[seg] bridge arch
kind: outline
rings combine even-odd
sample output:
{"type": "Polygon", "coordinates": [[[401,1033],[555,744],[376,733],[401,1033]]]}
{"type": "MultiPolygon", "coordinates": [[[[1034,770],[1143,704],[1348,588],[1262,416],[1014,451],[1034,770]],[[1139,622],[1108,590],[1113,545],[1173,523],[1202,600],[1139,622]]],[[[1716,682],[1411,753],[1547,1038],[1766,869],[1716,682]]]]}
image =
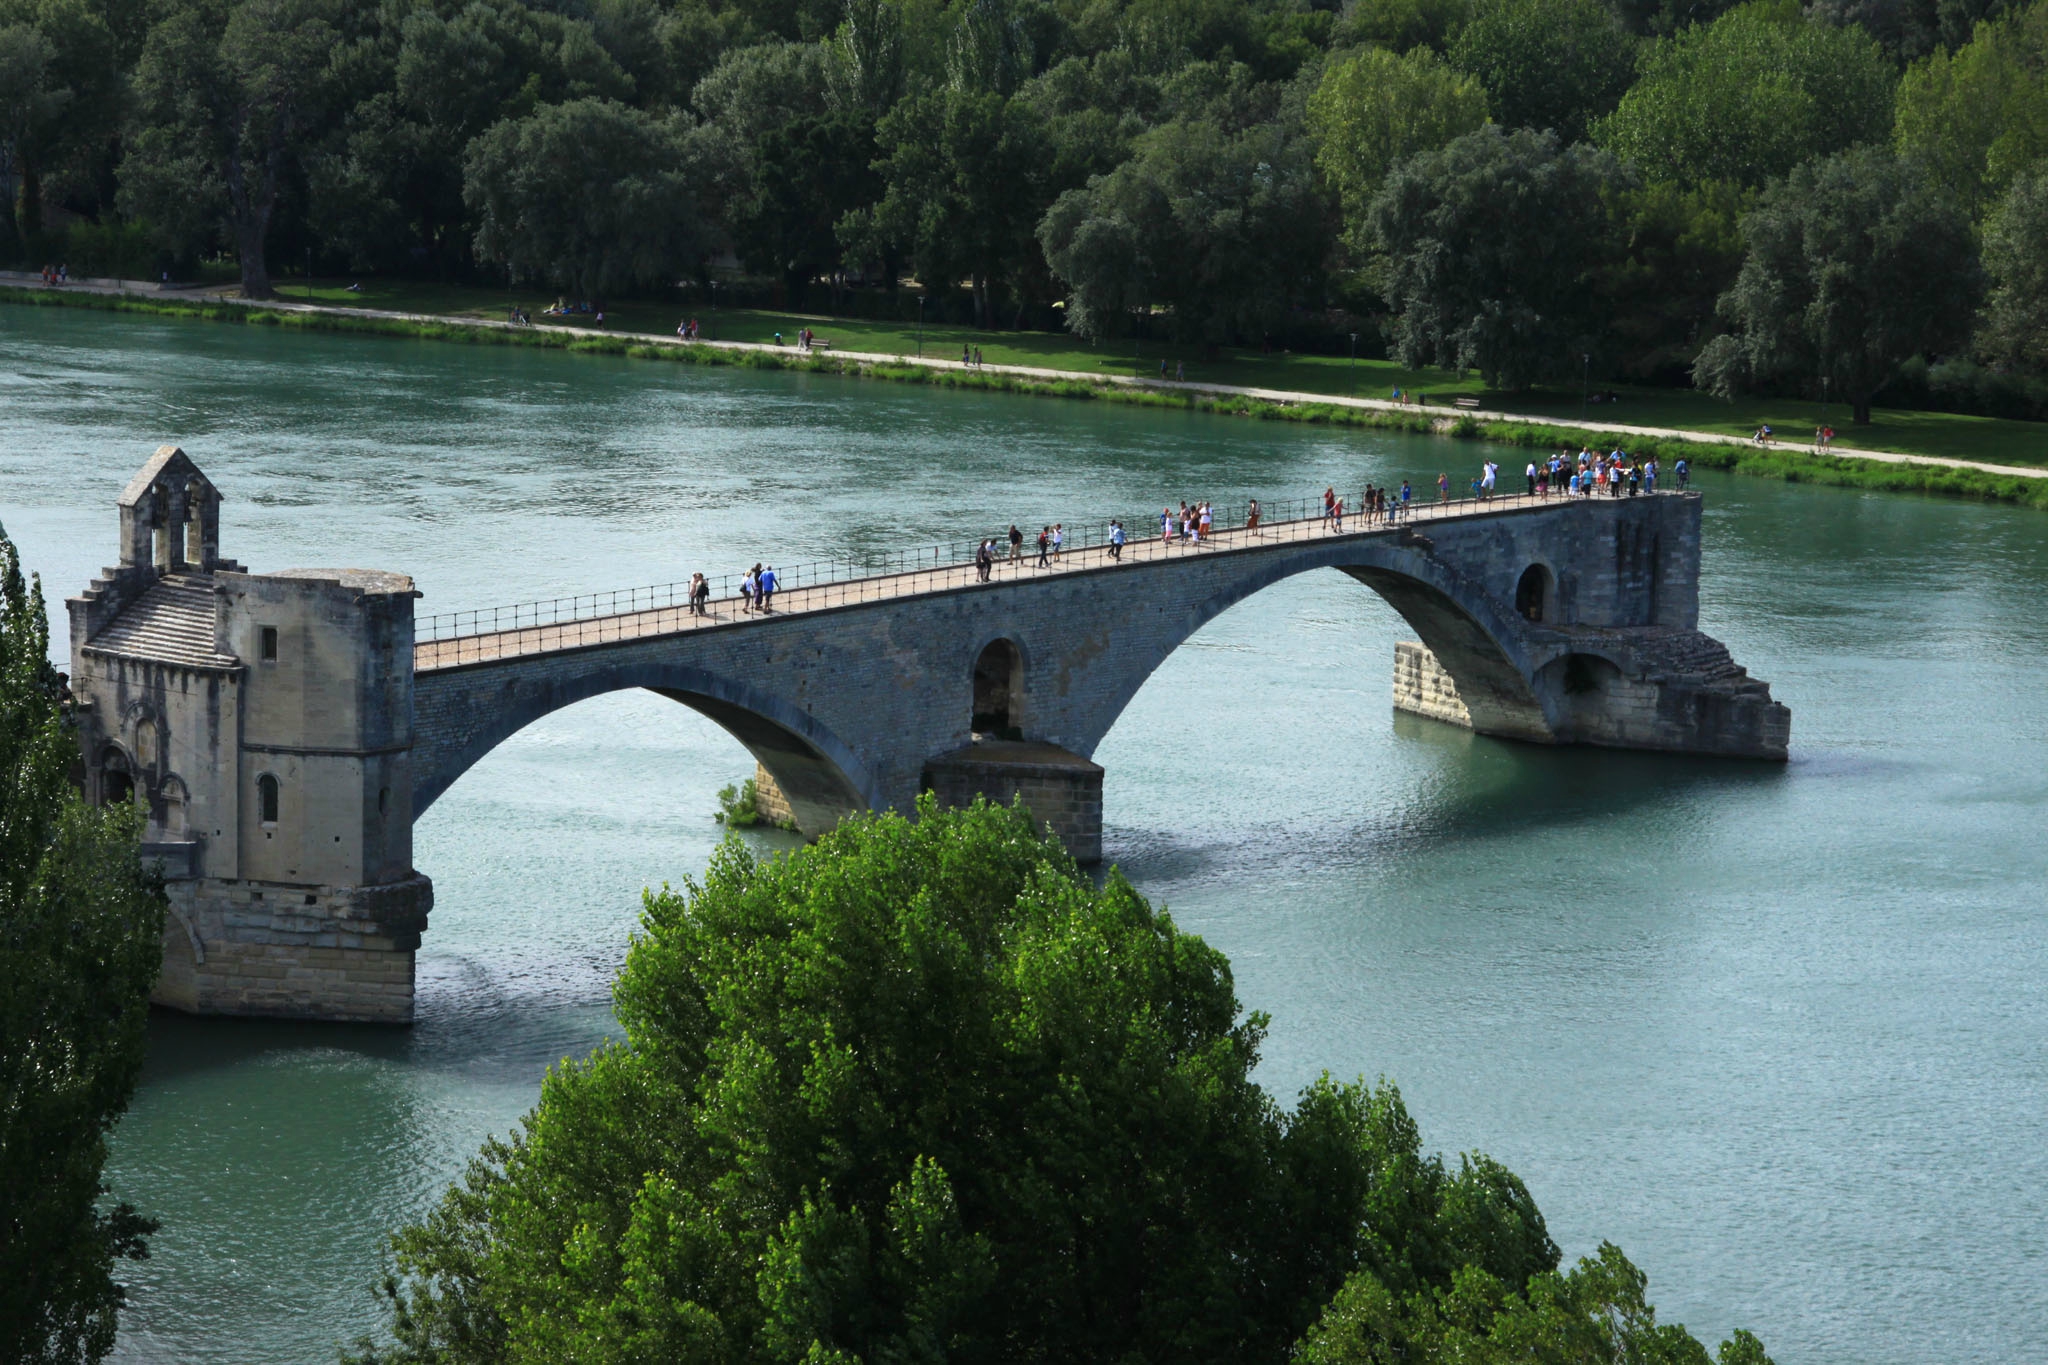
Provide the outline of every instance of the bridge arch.
{"type": "Polygon", "coordinates": [[[1336,569],[1377,593],[1398,613],[1451,676],[1472,717],[1473,727],[1481,733],[1542,743],[1559,743],[1564,716],[1538,675],[1558,652],[1554,645],[1532,638],[1531,626],[1486,586],[1452,569],[1427,552],[1427,545],[1377,539],[1303,544],[1297,552],[1246,557],[1245,567],[1156,636],[1150,649],[1136,659],[1112,697],[1080,737],[1080,752],[1091,753],[1150,676],[1185,642],[1223,612],[1275,584],[1316,569],[1336,569]]]}
{"type": "Polygon", "coordinates": [[[511,736],[554,711],[599,696],[630,689],[648,690],[699,712],[739,741],[776,780],[802,829],[828,829],[848,812],[883,803],[873,776],[849,745],[810,712],[764,690],[694,666],[653,660],[618,660],[591,655],[585,668],[551,669],[543,681],[521,676],[518,658],[482,668],[436,671],[415,677],[415,712],[436,719],[416,720],[413,807],[415,820],[471,767],[511,736]],[[434,705],[445,688],[450,705],[434,705]]]}

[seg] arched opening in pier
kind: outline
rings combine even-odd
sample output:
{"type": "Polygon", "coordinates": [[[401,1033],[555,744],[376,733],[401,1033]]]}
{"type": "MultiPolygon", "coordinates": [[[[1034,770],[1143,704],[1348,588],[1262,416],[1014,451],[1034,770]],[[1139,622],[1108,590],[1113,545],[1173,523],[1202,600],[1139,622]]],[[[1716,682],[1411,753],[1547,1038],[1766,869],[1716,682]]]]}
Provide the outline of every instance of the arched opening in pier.
{"type": "Polygon", "coordinates": [[[1023,666],[1021,651],[1012,640],[998,639],[989,643],[978,656],[973,670],[971,728],[974,733],[1000,739],[1021,739],[1020,721],[1022,712],[1023,666]]]}
{"type": "Polygon", "coordinates": [[[1555,619],[1555,577],[1546,565],[1535,563],[1526,568],[1516,585],[1515,610],[1522,617],[1533,622],[1543,622],[1555,619]]]}

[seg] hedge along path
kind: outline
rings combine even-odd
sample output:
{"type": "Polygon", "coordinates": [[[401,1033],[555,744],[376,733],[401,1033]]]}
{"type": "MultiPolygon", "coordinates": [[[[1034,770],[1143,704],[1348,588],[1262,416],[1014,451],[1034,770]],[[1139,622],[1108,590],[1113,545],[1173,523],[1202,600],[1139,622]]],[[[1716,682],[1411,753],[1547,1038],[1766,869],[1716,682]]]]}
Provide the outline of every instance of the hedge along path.
{"type": "Polygon", "coordinates": [[[508,321],[285,301],[251,301],[223,291],[165,290],[140,280],[84,279],[53,287],[28,272],[0,272],[0,297],[54,302],[66,295],[88,305],[262,324],[297,324],[329,330],[540,346],[581,352],[789,369],[1071,398],[1106,398],[1277,420],[1341,424],[1455,436],[1532,449],[1583,444],[1587,436],[1627,436],[1643,455],[1688,459],[1695,465],[1797,482],[1927,493],[2017,503],[2048,510],[2048,469],[1837,446],[1823,454],[1798,445],[1757,446],[1752,439],[1723,433],[1589,420],[1574,422],[1502,411],[1135,376],[1089,374],[1014,364],[967,366],[952,360],[748,342],[683,339],[654,333],[621,333],[581,326],[516,324],[508,321]]]}

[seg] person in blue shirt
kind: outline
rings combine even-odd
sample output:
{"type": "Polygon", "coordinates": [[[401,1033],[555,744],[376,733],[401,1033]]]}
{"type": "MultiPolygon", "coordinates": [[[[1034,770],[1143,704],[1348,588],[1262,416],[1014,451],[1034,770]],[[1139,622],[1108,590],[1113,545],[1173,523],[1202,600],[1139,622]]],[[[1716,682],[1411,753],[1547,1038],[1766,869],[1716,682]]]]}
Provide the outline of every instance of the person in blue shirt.
{"type": "Polygon", "coordinates": [[[1682,491],[1687,487],[1689,480],[1689,462],[1681,456],[1675,464],[1675,472],[1677,476],[1678,487],[1682,491]]]}
{"type": "Polygon", "coordinates": [[[768,566],[762,571],[759,582],[759,598],[760,610],[765,613],[772,611],[772,598],[778,586],[778,579],[773,566],[768,566]]]}
{"type": "Polygon", "coordinates": [[[1412,488],[1410,482],[1405,478],[1398,495],[1398,512],[1404,514],[1408,511],[1412,497],[1412,488]]]}

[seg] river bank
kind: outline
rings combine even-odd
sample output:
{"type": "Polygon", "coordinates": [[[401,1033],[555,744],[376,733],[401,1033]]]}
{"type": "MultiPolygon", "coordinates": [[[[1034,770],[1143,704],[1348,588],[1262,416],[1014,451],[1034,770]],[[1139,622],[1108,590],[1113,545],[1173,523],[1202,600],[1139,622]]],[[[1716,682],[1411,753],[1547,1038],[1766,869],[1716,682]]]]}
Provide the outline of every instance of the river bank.
{"type": "Polygon", "coordinates": [[[1022,365],[963,366],[958,362],[844,351],[810,351],[748,342],[693,340],[565,326],[538,327],[499,321],[280,301],[257,303],[222,294],[166,293],[136,281],[93,280],[55,288],[17,276],[0,280],[0,300],[18,305],[80,307],[261,326],[546,349],[696,364],[798,371],[950,388],[1120,403],[1216,415],[1438,435],[1534,450],[1596,446],[1624,437],[1631,452],[1657,458],[1667,467],[1684,457],[1692,466],[1790,482],[1947,496],[2048,509],[2048,469],[1898,452],[1837,448],[1827,455],[1788,445],[1763,447],[1725,434],[1621,423],[1570,422],[1511,412],[1123,376],[1088,376],[1022,365]]]}

